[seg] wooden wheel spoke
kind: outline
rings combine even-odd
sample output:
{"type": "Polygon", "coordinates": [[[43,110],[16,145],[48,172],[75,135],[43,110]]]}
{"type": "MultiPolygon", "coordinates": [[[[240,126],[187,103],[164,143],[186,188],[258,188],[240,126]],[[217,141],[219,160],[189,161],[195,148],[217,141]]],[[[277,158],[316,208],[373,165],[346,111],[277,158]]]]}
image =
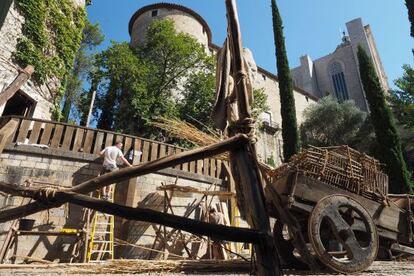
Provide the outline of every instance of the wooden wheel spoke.
{"type": "Polygon", "coordinates": [[[335,208],[327,210],[327,217],[332,227],[333,232],[337,238],[345,248],[348,254],[352,259],[361,260],[366,257],[367,253],[369,253],[367,249],[362,247],[359,243],[352,228],[352,225],[349,225],[347,221],[343,218],[339,211],[336,205],[335,208]]]}

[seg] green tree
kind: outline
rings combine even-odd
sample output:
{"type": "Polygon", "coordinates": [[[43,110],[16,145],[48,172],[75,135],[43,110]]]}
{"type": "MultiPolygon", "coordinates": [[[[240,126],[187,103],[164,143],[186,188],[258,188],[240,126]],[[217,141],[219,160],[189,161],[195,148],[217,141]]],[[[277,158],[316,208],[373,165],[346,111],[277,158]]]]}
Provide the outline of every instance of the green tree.
{"type": "MultiPolygon", "coordinates": [[[[109,129],[154,139],[166,140],[170,138],[164,132],[153,127],[151,123],[158,117],[176,118],[192,123],[199,122],[201,127],[213,128],[210,113],[215,100],[215,61],[213,56],[207,54],[203,46],[190,36],[182,33],[176,34],[173,21],[167,20],[163,21],[156,21],[150,25],[145,38],[146,44],[132,49],[128,43],[113,43],[111,47],[97,55],[96,66],[99,70],[94,73],[93,81],[97,88],[97,103],[94,113],[98,120],[98,128],[109,129]]],[[[268,109],[266,102],[267,98],[262,89],[254,91],[255,101],[253,105],[253,115],[257,116],[268,109]]]]}
{"type": "Polygon", "coordinates": [[[406,6],[408,10],[408,14],[409,20],[411,24],[411,26],[410,33],[413,38],[414,36],[414,0],[405,0],[406,6]]]}
{"type": "Polygon", "coordinates": [[[101,112],[100,117],[105,118],[97,121],[107,122],[98,126],[150,138],[163,138],[163,132],[156,129],[149,123],[157,117],[179,117],[180,113],[177,103],[183,96],[179,94],[184,88],[199,89],[205,85],[201,81],[211,79],[206,85],[211,87],[212,79],[207,73],[211,71],[212,62],[210,57],[205,53],[204,47],[189,35],[175,32],[174,24],[172,20],[154,21],[147,31],[145,39],[146,43],[133,49],[126,43],[114,45],[100,55],[97,64],[100,69],[98,73],[99,77],[98,86],[99,93],[98,108],[101,112]],[[110,100],[114,111],[102,108],[110,100]],[[110,94],[105,93],[105,91],[115,91],[115,98],[110,94]],[[204,78],[196,79],[204,74],[204,78]],[[110,117],[112,121],[105,119],[110,117]]]}
{"type": "Polygon", "coordinates": [[[358,150],[365,152],[371,151],[375,142],[375,138],[367,114],[358,108],[353,101],[338,102],[335,98],[329,96],[323,98],[316,103],[308,107],[304,112],[304,121],[300,128],[302,145],[305,147],[309,145],[318,146],[348,145],[358,150]]]}
{"type": "Polygon", "coordinates": [[[93,50],[104,41],[104,36],[101,32],[99,24],[91,24],[88,20],[83,31],[83,35],[79,50],[76,55],[73,67],[71,74],[67,77],[64,98],[64,102],[62,110],[62,121],[68,122],[73,105],[74,105],[79,109],[81,105],[80,99],[84,98],[83,83],[89,72],[93,71],[94,57],[93,50]]]}
{"type": "Polygon", "coordinates": [[[99,117],[97,127],[109,130],[117,130],[129,133],[134,134],[137,127],[143,123],[142,119],[137,117],[136,113],[148,112],[148,107],[146,91],[146,85],[144,79],[147,73],[145,66],[135,53],[128,43],[117,43],[113,42],[112,46],[97,55],[96,60],[96,67],[99,69],[94,73],[92,82],[96,84],[97,92],[97,100],[95,114],[99,117]],[[141,96],[141,105],[138,107],[135,100],[141,96]]]}
{"type": "Polygon", "coordinates": [[[284,35],[283,34],[283,23],[275,0],[271,0],[272,13],[273,17],[273,27],[275,42],[276,55],[277,65],[279,84],[281,107],[282,129],[283,147],[284,161],[289,161],[290,157],[300,151],[300,144],[296,118],[295,101],[293,93],[293,88],[288,60],[286,51],[284,35]]]}
{"type": "Polygon", "coordinates": [[[407,167],[403,157],[400,139],[395,126],[394,118],[389,107],[386,104],[384,92],[381,86],[377,75],[371,60],[363,48],[359,45],[358,50],[358,57],[360,74],[364,89],[370,109],[371,115],[371,119],[375,132],[377,141],[381,145],[378,158],[386,165],[386,171],[388,174],[390,182],[390,192],[397,193],[412,192],[412,185],[407,167]]]}
{"type": "Polygon", "coordinates": [[[409,130],[414,131],[414,69],[408,65],[403,65],[404,73],[402,77],[398,79],[394,82],[398,89],[392,90],[391,94],[389,99],[393,109],[395,115],[399,123],[403,126],[409,130]]]}

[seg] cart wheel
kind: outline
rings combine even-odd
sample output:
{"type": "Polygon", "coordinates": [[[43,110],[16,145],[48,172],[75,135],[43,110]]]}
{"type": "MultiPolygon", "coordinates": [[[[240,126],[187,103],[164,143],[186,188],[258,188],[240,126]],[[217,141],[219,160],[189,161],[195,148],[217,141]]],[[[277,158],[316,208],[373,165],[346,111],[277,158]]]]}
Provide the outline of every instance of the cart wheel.
{"type": "Polygon", "coordinates": [[[376,227],[370,215],[363,206],[350,197],[342,195],[330,195],[320,200],[313,209],[309,218],[308,232],[310,241],[314,250],[320,261],[328,267],[340,273],[352,273],[361,271],[369,267],[375,259],[378,253],[379,243],[376,227]]]}
{"type": "Polygon", "coordinates": [[[277,220],[275,224],[273,233],[276,247],[284,268],[291,269],[305,270],[309,269],[307,265],[298,258],[294,253],[295,248],[292,243],[292,238],[287,228],[287,225],[279,220],[277,220]]]}

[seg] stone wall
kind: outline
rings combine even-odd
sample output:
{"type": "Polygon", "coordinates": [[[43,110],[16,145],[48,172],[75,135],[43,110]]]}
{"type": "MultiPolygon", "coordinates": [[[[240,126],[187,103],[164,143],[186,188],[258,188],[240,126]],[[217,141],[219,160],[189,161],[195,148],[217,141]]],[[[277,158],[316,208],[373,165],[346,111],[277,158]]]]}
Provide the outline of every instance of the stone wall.
{"type": "MultiPolygon", "coordinates": [[[[3,26],[0,31],[0,93],[12,83],[19,73],[19,67],[13,60],[12,56],[16,49],[18,39],[22,37],[22,26],[24,22],[24,19],[15,8],[15,3],[13,3],[7,15],[3,26]]],[[[52,101],[51,93],[46,85],[41,86],[35,85],[32,81],[28,81],[21,89],[21,91],[34,101],[36,105],[34,112],[33,117],[43,119],[50,119],[51,115],[51,110],[53,106],[52,101]]],[[[0,114],[2,114],[5,105],[0,106],[0,114]]]]}
{"type": "MultiPolygon", "coordinates": [[[[7,15],[4,23],[0,30],[0,93],[6,89],[15,79],[18,75],[21,68],[13,61],[13,54],[16,50],[16,46],[19,39],[23,36],[22,29],[25,19],[17,10],[14,2],[13,2],[7,15]]],[[[35,108],[32,117],[42,119],[51,119],[51,113],[53,106],[53,96],[55,88],[59,85],[59,81],[55,80],[51,80],[47,84],[39,86],[32,81],[28,81],[25,85],[22,86],[21,91],[23,94],[35,102],[35,108]]],[[[73,0],[76,5],[85,5],[85,0],[73,0]]],[[[0,116],[3,112],[5,105],[0,106],[0,116]]]]}
{"type": "Polygon", "coordinates": [[[314,61],[316,74],[318,81],[319,89],[326,95],[330,94],[335,95],[335,91],[330,71],[330,67],[334,62],[338,62],[342,66],[347,88],[349,99],[354,100],[355,104],[363,111],[367,111],[367,106],[362,86],[360,81],[359,72],[355,58],[353,54],[353,50],[352,45],[347,42],[345,42],[336,49],[333,53],[314,61]]]}
{"type": "MultiPolygon", "coordinates": [[[[51,149],[42,149],[25,145],[18,146],[7,146],[5,150],[0,156],[0,180],[9,183],[21,184],[28,179],[35,181],[33,187],[40,187],[46,183],[60,187],[71,187],[98,175],[101,168],[101,160],[95,155],[78,153],[66,154],[61,150],[51,149]]],[[[138,206],[163,211],[164,207],[164,193],[155,189],[163,184],[171,184],[177,180],[179,185],[194,187],[200,189],[214,189],[212,183],[216,183],[215,190],[226,188],[221,180],[186,172],[182,172],[174,169],[165,169],[158,173],[148,175],[118,184],[115,193],[115,202],[121,204],[134,207],[138,206]]],[[[12,249],[9,255],[24,256],[29,256],[57,262],[67,262],[70,258],[73,247],[76,241],[75,237],[19,236],[17,246],[12,249]]],[[[81,229],[84,225],[82,218],[84,210],[76,205],[69,204],[27,217],[35,220],[34,230],[47,231],[59,231],[63,228],[81,229]]],[[[115,237],[140,246],[151,246],[154,240],[154,226],[145,223],[131,222],[119,218],[115,218],[115,237]]],[[[188,206],[200,195],[194,194],[181,194],[177,193],[172,201],[172,206],[176,215],[183,215],[188,206]]],[[[148,257],[148,251],[129,246],[125,247],[117,247],[116,255],[128,257],[148,257]]],[[[5,197],[0,195],[0,208],[8,208],[20,205],[22,199],[17,197],[5,197]]],[[[2,223],[0,227],[0,245],[2,243],[11,223],[2,223]]],[[[200,213],[200,209],[189,217],[195,218],[200,213]]],[[[216,197],[212,205],[219,201],[216,197]]]]}
{"type": "MultiPolygon", "coordinates": [[[[263,131],[259,134],[260,138],[257,144],[257,152],[260,158],[265,161],[272,157],[276,164],[277,165],[281,165],[283,158],[283,140],[281,134],[281,122],[282,124],[280,105],[280,99],[279,84],[276,76],[260,68],[259,69],[256,74],[254,88],[257,89],[263,88],[268,98],[268,105],[270,108],[271,120],[273,124],[276,124],[279,129],[274,129],[275,132],[263,131]]],[[[304,91],[294,87],[294,94],[296,109],[296,114],[298,126],[303,122],[303,111],[311,104],[316,102],[316,98],[304,91]]]]}

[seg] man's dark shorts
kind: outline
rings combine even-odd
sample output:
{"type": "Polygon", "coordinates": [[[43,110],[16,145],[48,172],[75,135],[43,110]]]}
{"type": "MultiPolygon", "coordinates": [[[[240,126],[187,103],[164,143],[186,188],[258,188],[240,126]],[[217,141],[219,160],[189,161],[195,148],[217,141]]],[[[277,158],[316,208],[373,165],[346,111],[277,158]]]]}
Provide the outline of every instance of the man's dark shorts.
{"type": "Polygon", "coordinates": [[[111,164],[105,164],[105,166],[104,164],[100,174],[101,175],[111,172],[118,170],[118,167],[115,166],[111,164]]]}

